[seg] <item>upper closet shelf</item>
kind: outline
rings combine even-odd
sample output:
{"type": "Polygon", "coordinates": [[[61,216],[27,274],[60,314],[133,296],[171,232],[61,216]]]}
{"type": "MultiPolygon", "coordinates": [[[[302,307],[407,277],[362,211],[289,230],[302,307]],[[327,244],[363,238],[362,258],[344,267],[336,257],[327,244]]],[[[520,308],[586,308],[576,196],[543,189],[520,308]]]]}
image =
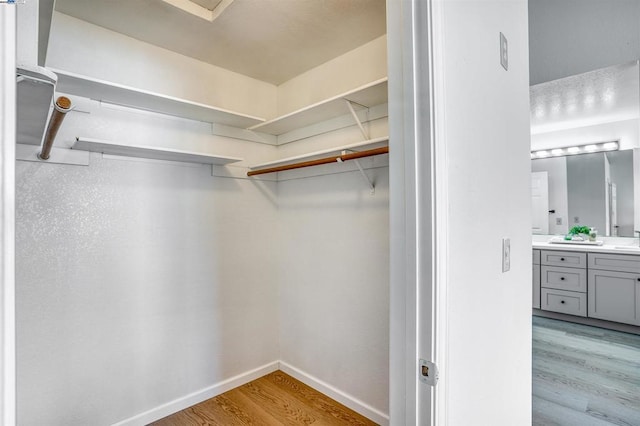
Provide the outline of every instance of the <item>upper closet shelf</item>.
{"type": "Polygon", "coordinates": [[[279,135],[287,132],[349,113],[349,109],[346,105],[345,101],[351,101],[355,109],[367,108],[387,102],[387,78],[385,77],[350,91],[276,118],[259,124],[254,125],[248,130],[254,130],[274,135],[279,135]]]}
{"type": "Polygon", "coordinates": [[[203,154],[166,148],[130,145],[124,145],[108,141],[79,137],[73,145],[72,149],[82,150],[107,154],[135,157],[160,160],[185,162],[218,165],[225,165],[231,163],[242,161],[241,158],[228,157],[224,156],[203,154]]]}
{"type": "Polygon", "coordinates": [[[226,125],[241,128],[246,128],[265,121],[265,119],[218,108],[211,106],[152,92],[72,73],[67,71],[50,69],[58,75],[58,81],[56,90],[60,92],[89,98],[119,105],[156,112],[184,118],[226,125]]]}

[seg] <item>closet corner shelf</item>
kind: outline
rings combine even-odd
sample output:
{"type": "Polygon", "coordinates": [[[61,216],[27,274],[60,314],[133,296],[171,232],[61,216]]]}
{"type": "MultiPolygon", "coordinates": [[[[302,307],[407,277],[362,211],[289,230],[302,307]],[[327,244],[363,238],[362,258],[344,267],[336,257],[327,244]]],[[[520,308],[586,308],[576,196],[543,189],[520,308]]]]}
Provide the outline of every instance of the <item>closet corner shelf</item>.
{"type": "Polygon", "coordinates": [[[206,164],[219,165],[224,165],[241,161],[244,159],[215,155],[203,154],[166,148],[159,148],[155,147],[119,144],[114,142],[82,137],[80,136],[72,146],[72,149],[115,155],[161,160],[206,164]]]}
{"type": "Polygon", "coordinates": [[[287,132],[349,113],[345,101],[350,101],[354,103],[354,109],[359,109],[366,108],[386,103],[388,98],[387,91],[387,78],[385,77],[362,86],[355,89],[317,103],[265,122],[253,125],[247,129],[254,130],[274,135],[279,135],[287,132]]]}
{"type": "Polygon", "coordinates": [[[68,94],[90,98],[98,101],[102,101],[128,107],[146,110],[189,119],[226,125],[243,129],[265,121],[265,119],[235,112],[203,104],[110,82],[57,69],[51,69],[58,77],[56,91],[68,94]]]}
{"type": "Polygon", "coordinates": [[[249,170],[254,170],[275,167],[295,162],[306,160],[310,160],[325,155],[336,154],[346,150],[347,151],[355,149],[370,149],[385,146],[388,144],[389,138],[387,135],[382,137],[376,138],[355,143],[312,152],[301,155],[289,157],[269,162],[249,166],[249,170]]]}

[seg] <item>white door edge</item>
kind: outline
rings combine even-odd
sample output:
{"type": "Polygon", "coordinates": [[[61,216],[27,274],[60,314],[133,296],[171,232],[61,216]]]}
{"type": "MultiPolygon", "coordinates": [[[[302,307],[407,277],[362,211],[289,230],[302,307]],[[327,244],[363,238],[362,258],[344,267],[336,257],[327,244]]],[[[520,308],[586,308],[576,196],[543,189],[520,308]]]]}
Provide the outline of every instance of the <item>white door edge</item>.
{"type": "Polygon", "coordinates": [[[1,283],[0,302],[1,326],[0,347],[1,351],[0,382],[0,424],[7,426],[16,425],[15,368],[15,272],[14,261],[15,235],[14,231],[15,207],[15,150],[16,114],[16,6],[12,4],[0,4],[0,90],[3,94],[0,98],[0,189],[1,193],[0,206],[0,263],[1,283]]]}
{"type": "Polygon", "coordinates": [[[446,272],[447,258],[446,243],[447,183],[443,173],[435,173],[436,170],[446,170],[446,153],[443,135],[438,134],[438,122],[445,118],[437,114],[439,109],[437,92],[442,85],[443,77],[438,71],[442,62],[439,49],[438,30],[441,24],[441,5],[432,0],[407,0],[401,2],[391,0],[387,1],[389,83],[390,160],[391,268],[390,404],[390,425],[446,425],[446,398],[441,397],[446,387],[446,272]],[[435,387],[418,380],[419,359],[435,362],[440,372],[440,379],[435,387]]]}

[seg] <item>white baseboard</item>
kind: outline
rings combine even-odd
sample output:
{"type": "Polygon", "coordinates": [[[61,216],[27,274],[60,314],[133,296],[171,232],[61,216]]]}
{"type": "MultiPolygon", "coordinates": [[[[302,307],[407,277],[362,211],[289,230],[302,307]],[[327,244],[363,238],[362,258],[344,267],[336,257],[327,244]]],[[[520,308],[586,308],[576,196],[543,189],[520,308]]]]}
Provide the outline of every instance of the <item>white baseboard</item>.
{"type": "Polygon", "coordinates": [[[111,426],[143,426],[228,391],[275,371],[280,370],[299,380],[307,385],[324,394],[382,426],[389,426],[389,416],[352,396],[311,375],[282,361],[274,361],[254,369],[240,374],[206,388],[169,402],[114,424],[111,426]]]}
{"type": "Polygon", "coordinates": [[[299,380],[307,385],[324,394],[382,426],[389,426],[389,416],[365,403],[317,378],[305,372],[282,361],[279,361],[280,370],[299,380]]]}
{"type": "Polygon", "coordinates": [[[143,426],[211,398],[254,380],[279,369],[279,361],[274,361],[257,368],[240,374],[201,390],[169,402],[137,415],[114,424],[111,426],[143,426]]]}

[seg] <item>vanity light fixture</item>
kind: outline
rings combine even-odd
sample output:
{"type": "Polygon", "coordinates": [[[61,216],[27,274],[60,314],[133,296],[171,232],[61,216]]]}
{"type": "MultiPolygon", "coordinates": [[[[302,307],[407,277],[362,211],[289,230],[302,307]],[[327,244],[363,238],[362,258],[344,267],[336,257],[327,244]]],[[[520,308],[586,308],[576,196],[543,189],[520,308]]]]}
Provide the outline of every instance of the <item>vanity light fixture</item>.
{"type": "Polygon", "coordinates": [[[609,151],[614,151],[619,149],[619,141],[611,141],[609,142],[595,143],[584,145],[573,146],[560,148],[556,148],[549,150],[540,150],[531,152],[531,159],[542,158],[546,158],[552,156],[556,157],[561,156],[574,155],[591,153],[609,151]]]}

